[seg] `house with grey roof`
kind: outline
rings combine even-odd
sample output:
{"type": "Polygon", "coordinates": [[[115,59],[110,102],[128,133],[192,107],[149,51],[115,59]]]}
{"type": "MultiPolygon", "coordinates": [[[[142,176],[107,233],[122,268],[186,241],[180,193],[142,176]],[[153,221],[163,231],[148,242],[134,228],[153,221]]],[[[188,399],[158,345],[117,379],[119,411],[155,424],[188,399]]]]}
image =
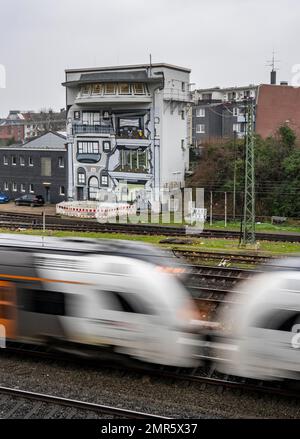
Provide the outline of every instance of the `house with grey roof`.
{"type": "Polygon", "coordinates": [[[0,147],[0,191],[7,194],[12,200],[26,194],[42,195],[47,203],[58,203],[66,199],[67,191],[67,179],[68,165],[67,160],[66,137],[58,133],[51,131],[21,145],[16,145],[0,147]]]}

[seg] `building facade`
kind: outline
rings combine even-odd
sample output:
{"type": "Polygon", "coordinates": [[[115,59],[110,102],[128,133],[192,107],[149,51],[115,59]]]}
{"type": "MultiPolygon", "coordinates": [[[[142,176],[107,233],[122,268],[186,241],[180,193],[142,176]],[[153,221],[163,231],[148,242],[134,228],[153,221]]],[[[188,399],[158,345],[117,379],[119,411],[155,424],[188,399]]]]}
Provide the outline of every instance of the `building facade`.
{"type": "Polygon", "coordinates": [[[50,110],[37,112],[30,111],[22,112],[18,110],[11,110],[6,118],[0,120],[0,142],[5,145],[17,143],[21,144],[31,139],[50,131],[54,131],[65,130],[66,116],[65,110],[63,109],[59,112],[54,112],[50,110]]]}
{"type": "Polygon", "coordinates": [[[21,146],[16,146],[0,147],[0,191],[9,195],[12,200],[26,194],[30,194],[42,195],[47,203],[58,203],[66,199],[67,191],[67,177],[68,167],[67,158],[66,137],[53,132],[49,132],[21,146]]]}
{"type": "Polygon", "coordinates": [[[280,85],[272,84],[251,85],[247,87],[202,89],[193,92],[192,127],[192,144],[196,147],[203,145],[233,138],[236,132],[237,138],[244,138],[246,129],[245,102],[249,98],[253,99],[255,106],[255,132],[264,138],[274,135],[280,126],[287,124],[295,131],[298,137],[300,136],[300,88],[290,86],[285,82],[281,82],[280,85]]]}
{"type": "Polygon", "coordinates": [[[258,93],[258,87],[254,85],[250,85],[246,87],[226,88],[222,89],[218,87],[209,89],[200,89],[193,92],[193,100],[194,104],[192,112],[192,142],[195,147],[200,146],[206,143],[212,143],[222,139],[228,139],[234,137],[234,131],[239,139],[245,135],[245,122],[246,124],[244,104],[245,99],[251,98],[256,101],[258,93]]]}
{"type": "Polygon", "coordinates": [[[68,157],[69,157],[69,186],[68,198],[76,200],[96,200],[100,189],[113,192],[120,189],[126,184],[129,191],[135,192],[140,190],[184,185],[185,172],[189,166],[189,141],[187,113],[191,104],[191,95],[189,89],[190,69],[164,64],[110,67],[95,69],[66,70],[66,80],[63,84],[66,88],[68,157]]]}

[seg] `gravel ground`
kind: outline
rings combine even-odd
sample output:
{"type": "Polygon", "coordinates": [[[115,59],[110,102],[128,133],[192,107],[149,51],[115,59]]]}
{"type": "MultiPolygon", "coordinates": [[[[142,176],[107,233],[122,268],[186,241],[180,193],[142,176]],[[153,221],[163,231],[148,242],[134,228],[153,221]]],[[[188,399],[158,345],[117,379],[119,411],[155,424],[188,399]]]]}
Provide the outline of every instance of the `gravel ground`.
{"type": "Polygon", "coordinates": [[[13,354],[1,352],[0,361],[0,385],[81,400],[155,414],[177,418],[300,418],[300,402],[272,396],[246,393],[230,390],[222,390],[218,388],[209,386],[204,387],[200,384],[190,383],[179,381],[167,381],[142,374],[104,368],[81,364],[74,364],[70,361],[61,361],[32,358],[21,358],[13,354]]]}

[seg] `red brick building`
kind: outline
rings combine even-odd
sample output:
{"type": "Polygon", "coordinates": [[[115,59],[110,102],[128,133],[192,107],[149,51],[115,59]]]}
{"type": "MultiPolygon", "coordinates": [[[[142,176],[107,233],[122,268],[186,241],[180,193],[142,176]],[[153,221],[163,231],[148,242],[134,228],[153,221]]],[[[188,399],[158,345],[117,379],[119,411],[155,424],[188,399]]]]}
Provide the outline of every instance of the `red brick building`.
{"type": "Polygon", "coordinates": [[[298,139],[300,139],[300,88],[298,88],[286,85],[268,85],[263,84],[258,87],[256,111],[256,132],[264,138],[275,134],[279,127],[286,124],[296,132],[298,139]]]}

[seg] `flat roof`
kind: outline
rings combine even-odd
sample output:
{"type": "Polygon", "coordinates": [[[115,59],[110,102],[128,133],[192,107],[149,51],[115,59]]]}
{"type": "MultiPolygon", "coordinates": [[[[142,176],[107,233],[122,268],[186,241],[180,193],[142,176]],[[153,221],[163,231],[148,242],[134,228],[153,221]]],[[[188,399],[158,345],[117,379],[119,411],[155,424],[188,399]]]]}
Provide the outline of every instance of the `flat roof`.
{"type": "MultiPolygon", "coordinates": [[[[150,64],[137,64],[133,65],[129,65],[111,66],[86,68],[72,69],[65,69],[66,74],[67,73],[73,73],[101,71],[117,70],[132,69],[142,69],[149,68],[150,64]]],[[[155,68],[162,67],[185,72],[190,73],[191,69],[175,65],[164,63],[154,63],[150,65],[155,68]]]]}
{"type": "Polygon", "coordinates": [[[213,87],[209,88],[199,89],[194,90],[194,92],[205,92],[214,91],[218,92],[234,90],[241,90],[257,88],[260,85],[250,84],[249,85],[243,86],[224,87],[213,87]]]}

